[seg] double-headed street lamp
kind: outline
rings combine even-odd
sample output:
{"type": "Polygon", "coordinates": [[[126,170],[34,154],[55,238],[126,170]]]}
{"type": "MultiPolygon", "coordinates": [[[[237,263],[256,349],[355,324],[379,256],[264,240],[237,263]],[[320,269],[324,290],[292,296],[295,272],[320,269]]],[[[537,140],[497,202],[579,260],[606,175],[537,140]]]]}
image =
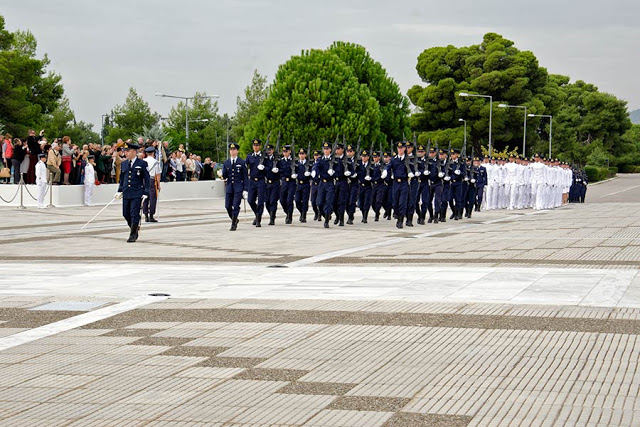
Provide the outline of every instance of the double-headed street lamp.
{"type": "Polygon", "coordinates": [[[213,95],[209,96],[205,95],[201,96],[186,97],[170,95],[165,94],[161,93],[155,93],[155,96],[172,98],[181,99],[185,101],[186,123],[186,146],[187,152],[189,149],[189,131],[188,106],[188,102],[193,99],[200,98],[208,99],[215,98],[219,98],[219,95],[213,95]]]}
{"type": "Polygon", "coordinates": [[[544,115],[528,114],[528,117],[545,117],[550,119],[550,123],[549,140],[549,159],[551,159],[552,153],[552,122],[553,116],[551,115],[544,115]]]}
{"type": "Polygon", "coordinates": [[[520,106],[504,104],[499,104],[498,107],[503,108],[513,108],[524,109],[524,122],[523,143],[523,150],[522,152],[524,157],[526,157],[526,143],[527,111],[527,107],[525,106],[520,106]]]}
{"type": "Polygon", "coordinates": [[[492,107],[493,97],[489,95],[470,94],[468,93],[463,92],[458,94],[460,95],[458,96],[465,97],[476,97],[489,98],[490,100],[490,106],[489,129],[489,143],[488,147],[489,155],[490,157],[492,153],[492,107]]]}
{"type": "Polygon", "coordinates": [[[460,122],[464,122],[464,144],[466,147],[467,139],[467,121],[464,119],[460,118],[459,121],[460,122]]]}

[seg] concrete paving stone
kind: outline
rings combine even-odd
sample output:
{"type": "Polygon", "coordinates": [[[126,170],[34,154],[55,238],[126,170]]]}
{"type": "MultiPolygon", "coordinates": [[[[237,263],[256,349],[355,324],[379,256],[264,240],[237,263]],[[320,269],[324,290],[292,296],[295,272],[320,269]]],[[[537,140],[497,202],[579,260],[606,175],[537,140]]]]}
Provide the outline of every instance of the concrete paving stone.
{"type": "Polygon", "coordinates": [[[181,366],[186,367],[194,365],[208,359],[205,357],[195,357],[177,356],[173,356],[157,355],[139,362],[140,365],[168,366],[181,366]]]}
{"type": "Polygon", "coordinates": [[[248,407],[242,406],[228,406],[224,407],[201,405],[181,405],[173,409],[159,417],[157,421],[161,422],[168,421],[195,422],[211,423],[214,425],[218,424],[225,425],[237,416],[248,410],[248,407]]]}
{"type": "Polygon", "coordinates": [[[245,369],[239,368],[229,368],[207,367],[190,367],[192,368],[183,369],[175,376],[182,377],[209,378],[213,378],[222,379],[231,378],[244,370],[245,369]]]}
{"type": "Polygon", "coordinates": [[[201,393],[198,391],[181,391],[173,390],[169,391],[147,390],[142,390],[126,398],[126,402],[129,404],[157,404],[161,405],[165,404],[170,405],[174,405],[183,404],[201,393]]]}
{"type": "Polygon", "coordinates": [[[311,419],[304,424],[306,426],[344,427],[354,427],[358,426],[365,427],[383,426],[386,421],[390,419],[393,413],[375,412],[340,410],[334,410],[329,409],[318,412],[316,416],[311,419]]]}
{"type": "Polygon", "coordinates": [[[163,404],[131,404],[124,402],[117,402],[98,408],[84,417],[87,422],[91,422],[94,420],[118,420],[130,422],[134,425],[133,421],[143,421],[148,422],[174,409],[177,405],[163,404]]]}
{"type": "MultiPolygon", "coordinates": [[[[16,419],[28,420],[41,419],[49,420],[53,419],[77,419],[98,410],[100,406],[96,404],[74,403],[52,403],[46,402],[16,414],[11,418],[16,419]]],[[[12,420],[8,418],[7,422],[11,422],[12,420]]]]}
{"type": "Polygon", "coordinates": [[[62,388],[71,389],[83,386],[95,380],[101,378],[96,376],[80,375],[48,375],[41,375],[31,380],[22,383],[22,387],[62,388]]]}

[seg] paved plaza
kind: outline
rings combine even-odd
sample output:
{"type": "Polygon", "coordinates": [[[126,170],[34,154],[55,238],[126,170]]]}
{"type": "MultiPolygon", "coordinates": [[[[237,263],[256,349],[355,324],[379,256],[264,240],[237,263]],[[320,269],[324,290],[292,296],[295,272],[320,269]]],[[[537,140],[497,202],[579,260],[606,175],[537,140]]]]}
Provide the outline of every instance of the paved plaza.
{"type": "Polygon", "coordinates": [[[324,230],[321,223],[285,225],[282,216],[274,227],[253,228],[251,214],[242,215],[238,231],[231,233],[221,200],[160,202],[158,224],[144,224],[138,243],[129,244],[118,206],[111,206],[86,229],[80,227],[102,207],[4,210],[0,238],[0,426],[355,426],[640,425],[640,177],[622,174],[616,179],[590,187],[586,203],[550,211],[496,211],[475,213],[473,219],[397,230],[393,220],[361,224],[324,230]]]}

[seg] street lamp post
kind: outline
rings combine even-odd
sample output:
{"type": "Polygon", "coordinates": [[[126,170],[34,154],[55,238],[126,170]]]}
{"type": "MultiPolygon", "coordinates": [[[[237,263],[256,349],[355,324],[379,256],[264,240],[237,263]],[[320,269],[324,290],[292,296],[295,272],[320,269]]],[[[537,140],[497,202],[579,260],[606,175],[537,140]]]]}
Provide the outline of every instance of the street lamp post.
{"type": "Polygon", "coordinates": [[[215,98],[219,98],[219,95],[186,97],[170,95],[165,94],[161,93],[155,93],[155,96],[171,98],[181,99],[185,101],[186,126],[186,147],[187,153],[189,150],[189,124],[188,111],[189,109],[188,104],[189,100],[192,100],[198,98],[203,98],[208,99],[215,98]]]}
{"type": "Polygon", "coordinates": [[[504,104],[499,104],[498,107],[503,108],[520,108],[524,109],[524,121],[523,142],[523,150],[522,152],[524,157],[526,157],[526,145],[527,115],[527,107],[525,106],[520,106],[504,104]]]}
{"type": "Polygon", "coordinates": [[[552,151],[552,126],[553,116],[551,115],[544,115],[528,114],[528,117],[545,117],[550,119],[550,123],[549,142],[549,159],[551,159],[552,151]]]}
{"type": "Polygon", "coordinates": [[[125,114],[117,113],[112,113],[110,114],[104,114],[102,115],[101,124],[101,146],[104,147],[104,119],[107,117],[111,117],[113,121],[113,117],[117,116],[121,116],[125,114]]]}
{"type": "Polygon", "coordinates": [[[465,97],[476,97],[489,98],[490,100],[490,106],[489,129],[489,147],[488,145],[489,156],[491,156],[492,152],[492,109],[493,97],[489,95],[469,94],[470,93],[461,92],[458,96],[465,97]]]}
{"type": "Polygon", "coordinates": [[[467,121],[464,119],[460,118],[459,121],[464,123],[464,146],[466,146],[467,140],[467,121]]]}

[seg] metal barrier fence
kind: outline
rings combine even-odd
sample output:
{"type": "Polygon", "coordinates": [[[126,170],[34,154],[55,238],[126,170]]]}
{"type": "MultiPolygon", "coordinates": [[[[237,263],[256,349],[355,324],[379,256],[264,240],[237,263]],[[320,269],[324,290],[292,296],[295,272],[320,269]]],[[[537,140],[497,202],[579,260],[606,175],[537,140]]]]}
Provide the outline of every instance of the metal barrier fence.
{"type": "MultiPolygon", "coordinates": [[[[32,194],[24,181],[24,177],[22,175],[20,181],[13,196],[8,200],[0,195],[0,200],[7,204],[11,204],[16,198],[19,193],[20,197],[20,204],[16,209],[22,210],[27,209],[24,203],[24,191],[26,190],[27,194],[35,201],[37,202],[37,197],[32,194]]],[[[45,189],[44,197],[46,198],[47,192],[49,195],[49,205],[46,206],[47,208],[54,207],[53,202],[53,191],[51,190],[53,178],[53,173],[49,172],[48,184],[45,189]]]]}

